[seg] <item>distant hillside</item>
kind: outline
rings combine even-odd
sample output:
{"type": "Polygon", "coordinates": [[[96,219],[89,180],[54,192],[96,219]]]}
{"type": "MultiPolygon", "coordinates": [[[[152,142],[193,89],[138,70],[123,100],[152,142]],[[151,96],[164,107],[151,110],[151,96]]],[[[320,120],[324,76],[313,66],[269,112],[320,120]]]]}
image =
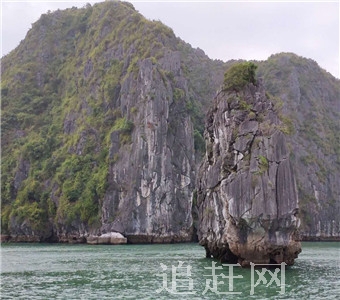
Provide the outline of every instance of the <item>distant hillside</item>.
{"type": "MultiPolygon", "coordinates": [[[[194,239],[196,173],[205,149],[203,136],[205,114],[216,92],[222,83],[225,70],[234,62],[211,61],[201,49],[195,49],[174,35],[170,28],[157,21],[148,21],[127,2],[104,2],[78,9],[74,8],[42,15],[16,49],[1,59],[2,151],[1,197],[2,205],[2,234],[9,234],[18,241],[83,241],[88,235],[114,231],[122,232],[130,242],[157,242],[188,241],[194,239]]],[[[303,234],[328,238],[339,237],[339,121],[339,81],[319,68],[315,62],[290,54],[278,54],[259,64],[258,75],[263,77],[267,90],[282,101],[283,113],[292,130],[289,140],[298,183],[303,234]]]]}
{"type": "Polygon", "coordinates": [[[283,103],[283,112],[288,122],[292,122],[292,131],[288,138],[291,149],[291,157],[297,177],[302,224],[301,230],[304,236],[314,238],[339,236],[340,216],[340,187],[339,183],[340,171],[340,81],[319,67],[316,62],[310,59],[303,58],[291,53],[283,53],[281,54],[273,55],[266,61],[260,64],[258,75],[263,77],[267,90],[273,95],[280,98],[283,103]]]}

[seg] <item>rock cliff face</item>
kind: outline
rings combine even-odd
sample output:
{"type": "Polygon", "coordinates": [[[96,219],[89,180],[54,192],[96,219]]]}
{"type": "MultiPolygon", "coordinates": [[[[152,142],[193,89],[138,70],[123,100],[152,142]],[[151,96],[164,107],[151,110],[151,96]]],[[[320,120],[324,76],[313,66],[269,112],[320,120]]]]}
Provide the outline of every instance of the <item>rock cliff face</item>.
{"type": "Polygon", "coordinates": [[[119,132],[111,133],[109,155],[113,156],[118,153],[119,160],[110,166],[108,181],[110,188],[106,191],[103,201],[101,218],[102,222],[101,230],[123,232],[128,238],[130,242],[155,242],[188,241],[192,240],[192,229],[191,202],[195,176],[193,126],[189,115],[182,112],[184,98],[188,92],[186,81],[180,77],[180,53],[172,52],[159,62],[162,68],[169,72],[173,72],[179,80],[176,84],[167,79],[162,79],[162,75],[152,61],[147,59],[140,62],[138,76],[125,79],[122,85],[119,98],[120,106],[128,112],[134,107],[138,108],[134,113],[127,113],[127,118],[135,124],[131,138],[132,145],[121,145],[119,132]],[[173,94],[176,89],[181,91],[180,98],[173,94]],[[130,91],[135,88],[133,98],[130,91]]]}
{"type": "MultiPolygon", "coordinates": [[[[153,243],[191,241],[193,233],[191,209],[195,175],[195,157],[192,122],[189,114],[183,110],[183,103],[188,93],[187,81],[181,75],[179,52],[168,52],[164,58],[160,59],[157,65],[153,63],[151,59],[140,60],[137,64],[138,71],[125,77],[117,89],[116,102],[112,106],[119,109],[124,117],[119,119],[127,123],[116,130],[112,130],[108,137],[108,159],[107,188],[102,200],[99,232],[121,232],[128,238],[129,243],[153,243]],[[172,80],[163,76],[160,70],[174,73],[172,80]]],[[[74,231],[73,235],[79,234],[79,225],[66,227],[62,225],[58,230],[58,236],[68,240],[70,232],[74,231]]],[[[91,230],[84,228],[80,234],[86,236],[91,230]]],[[[62,218],[60,223],[65,224],[62,218]]]]}
{"type": "Polygon", "coordinates": [[[275,105],[267,97],[263,86],[260,81],[257,87],[250,83],[239,92],[221,91],[216,97],[207,117],[205,136],[206,144],[206,155],[201,166],[198,182],[198,193],[197,202],[199,209],[199,226],[198,235],[200,244],[204,246],[208,257],[212,256],[223,261],[238,262],[243,266],[248,266],[250,262],[264,264],[284,262],[291,266],[301,249],[300,243],[296,241],[299,223],[298,214],[298,198],[295,180],[290,161],[285,136],[282,132],[283,123],[279,120],[275,105]]]}
{"type": "Polygon", "coordinates": [[[79,9],[70,9],[43,15],[28,33],[27,37],[16,50],[3,59],[3,105],[4,109],[2,133],[5,161],[3,165],[2,232],[10,234],[12,241],[53,241],[78,243],[85,242],[98,243],[107,242],[106,234],[122,233],[129,243],[155,243],[192,241],[194,233],[192,211],[192,201],[196,175],[196,161],[201,154],[197,152],[197,137],[202,139],[200,129],[201,105],[212,97],[217,85],[212,78],[223,76],[223,65],[212,61],[200,50],[193,49],[175,36],[171,29],[158,22],[148,21],[135,11],[132,5],[128,3],[110,1],[79,9]],[[20,68],[12,67],[13,61],[17,61],[20,68]]]}
{"type": "MultiPolygon", "coordinates": [[[[73,8],[45,14],[34,24],[18,47],[1,59],[1,231],[5,240],[37,242],[41,241],[60,242],[107,242],[107,236],[118,232],[127,237],[127,242],[170,242],[191,240],[197,227],[196,186],[197,171],[205,151],[205,143],[203,137],[205,115],[218,88],[222,84],[224,72],[236,61],[225,62],[209,59],[201,49],[194,49],[176,36],[171,29],[157,21],[148,21],[127,2],[106,1],[78,9],[73,8]]],[[[283,123],[290,123],[295,132],[286,137],[298,189],[302,236],[309,239],[340,239],[340,186],[337,181],[340,175],[339,114],[339,81],[322,70],[315,62],[284,52],[259,63],[258,72],[277,107],[282,106],[283,123]]],[[[235,146],[240,150],[248,149],[248,138],[256,131],[259,135],[260,119],[250,111],[248,121],[241,130],[250,131],[238,137],[235,146]]],[[[264,145],[273,145],[274,138],[281,144],[281,135],[278,130],[264,145]]],[[[259,160],[264,170],[267,156],[261,152],[259,160]]],[[[279,171],[286,172],[288,162],[282,161],[279,171]]],[[[239,105],[246,111],[250,106],[242,101],[239,105]]],[[[257,179],[266,182],[263,174],[257,179]]]]}
{"type": "Polygon", "coordinates": [[[291,53],[272,55],[267,61],[259,65],[258,76],[263,77],[266,90],[271,94],[281,99],[282,112],[286,120],[291,121],[291,125],[294,129],[292,133],[287,136],[287,144],[291,151],[291,161],[295,171],[298,190],[301,222],[300,232],[303,240],[340,240],[340,187],[339,183],[340,169],[340,124],[339,120],[340,112],[340,86],[339,81],[319,67],[315,61],[299,57],[291,53]]]}

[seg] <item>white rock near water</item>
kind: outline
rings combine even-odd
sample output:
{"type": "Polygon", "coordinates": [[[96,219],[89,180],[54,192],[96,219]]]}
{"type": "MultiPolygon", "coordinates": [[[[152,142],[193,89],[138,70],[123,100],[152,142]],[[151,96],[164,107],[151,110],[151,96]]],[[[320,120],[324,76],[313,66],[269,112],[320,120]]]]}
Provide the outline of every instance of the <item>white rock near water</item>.
{"type": "Polygon", "coordinates": [[[127,242],[127,238],[126,238],[121,234],[117,232],[108,232],[110,233],[105,233],[99,236],[89,235],[91,236],[87,237],[87,244],[111,244],[115,245],[120,244],[126,244],[127,242]]]}

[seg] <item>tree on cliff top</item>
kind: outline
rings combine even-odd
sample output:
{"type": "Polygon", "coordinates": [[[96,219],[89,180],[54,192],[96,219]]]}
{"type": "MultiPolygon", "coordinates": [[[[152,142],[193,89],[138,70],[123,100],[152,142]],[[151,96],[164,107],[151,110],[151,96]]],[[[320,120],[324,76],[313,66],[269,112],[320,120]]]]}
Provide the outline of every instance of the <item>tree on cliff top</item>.
{"type": "Polygon", "coordinates": [[[258,66],[251,62],[241,62],[243,63],[239,63],[235,64],[228,69],[224,75],[224,88],[222,88],[226,91],[238,91],[245,87],[248,83],[251,83],[256,84],[255,72],[258,66]]]}

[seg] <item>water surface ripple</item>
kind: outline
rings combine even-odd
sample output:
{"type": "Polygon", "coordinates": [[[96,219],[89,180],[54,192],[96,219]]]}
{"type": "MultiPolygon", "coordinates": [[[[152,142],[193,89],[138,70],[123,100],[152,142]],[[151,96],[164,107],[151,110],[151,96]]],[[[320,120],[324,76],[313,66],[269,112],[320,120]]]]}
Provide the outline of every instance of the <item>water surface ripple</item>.
{"type": "MultiPolygon", "coordinates": [[[[285,268],[285,286],[276,284],[275,280],[268,286],[271,279],[270,273],[266,272],[266,276],[259,280],[251,295],[251,269],[233,268],[232,289],[228,278],[230,267],[216,263],[218,278],[217,287],[214,291],[212,276],[212,260],[205,258],[205,252],[202,247],[196,244],[95,246],[85,245],[39,244],[2,244],[1,251],[1,299],[97,299],[251,299],[339,299],[340,295],[339,281],[340,261],[340,243],[335,242],[331,243],[323,242],[315,243],[303,243],[303,250],[293,267],[285,268]],[[176,290],[171,284],[173,278],[172,265],[178,267],[181,260],[183,269],[176,269],[176,290]],[[172,294],[175,290],[184,294],[172,294]],[[166,283],[162,280],[166,274],[166,283]]],[[[254,284],[259,278],[255,270],[254,284]]],[[[277,280],[282,280],[281,274],[277,272],[277,280]]]]}

